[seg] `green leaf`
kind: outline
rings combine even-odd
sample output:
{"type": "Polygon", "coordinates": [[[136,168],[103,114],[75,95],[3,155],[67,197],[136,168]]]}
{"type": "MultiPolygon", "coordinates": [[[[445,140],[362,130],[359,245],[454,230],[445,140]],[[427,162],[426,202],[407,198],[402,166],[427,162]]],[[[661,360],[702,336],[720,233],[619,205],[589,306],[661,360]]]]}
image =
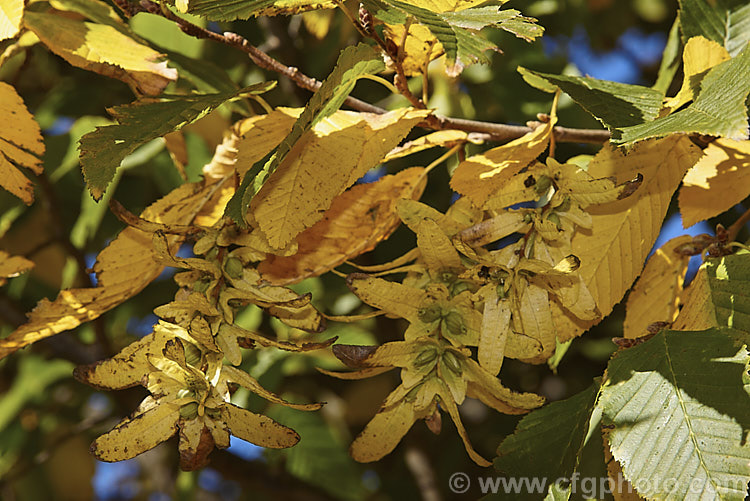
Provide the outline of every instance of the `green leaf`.
{"type": "Polygon", "coordinates": [[[561,75],[555,75],[525,70],[523,74],[528,83],[530,77],[538,77],[558,87],[607,127],[611,129],[638,124],[655,119],[658,115],[664,97],[663,93],[653,89],[637,85],[632,85],[590,78],[561,75]]]}
{"type": "Polygon", "coordinates": [[[572,489],[571,485],[566,488],[558,484],[554,484],[549,487],[547,496],[544,499],[544,501],[566,501],[570,499],[572,489]]]}
{"type": "Polygon", "coordinates": [[[624,127],[620,126],[618,131],[613,134],[613,142],[622,144],[634,142],[653,137],[661,137],[673,133],[697,133],[725,137],[732,139],[746,139],[748,135],[748,116],[745,102],[750,91],[750,44],[736,57],[711,68],[702,81],[700,93],[693,103],[684,109],[664,117],[641,124],[624,127]]]}
{"type": "MultiPolygon", "coordinates": [[[[562,478],[570,478],[578,466],[580,454],[586,442],[589,431],[598,433],[598,416],[594,414],[599,388],[598,384],[592,384],[589,388],[565,400],[552,403],[525,416],[519,423],[514,433],[503,440],[498,449],[498,456],[494,461],[495,468],[508,477],[538,479],[546,478],[549,483],[562,478]]],[[[539,493],[529,492],[513,493],[519,499],[540,499],[539,493]]]]}
{"type": "Polygon", "coordinates": [[[378,53],[364,43],[343,50],[339,57],[335,68],[312,97],[286,137],[272,153],[252,166],[243,179],[241,184],[227,205],[225,214],[242,226],[246,225],[245,213],[253,197],[259,190],[299,139],[319,121],[338,110],[354,87],[358,79],[363,76],[375,74],[385,69],[385,65],[378,53]]]}
{"type": "Polygon", "coordinates": [[[683,42],[687,42],[693,36],[703,36],[722,44],[733,57],[739,54],[750,39],[750,4],[745,0],[680,0],[680,22],[683,42]]]}
{"type": "Polygon", "coordinates": [[[614,426],[609,437],[612,453],[622,466],[623,472],[642,496],[652,499],[701,499],[744,500],[750,478],[750,442],[745,440],[750,424],[750,387],[743,387],[743,370],[750,356],[745,346],[738,350],[734,339],[738,331],[716,328],[704,331],[663,331],[646,343],[618,352],[608,365],[608,380],[603,388],[600,404],[603,410],[603,419],[614,426]]]}
{"type": "Polygon", "coordinates": [[[750,253],[739,253],[716,259],[710,259],[705,262],[689,291],[694,288],[699,297],[691,294],[688,298],[692,304],[686,305],[675,323],[675,328],[682,328],[699,329],[717,326],[734,328],[750,333],[750,253]]]}
{"type": "Polygon", "coordinates": [[[274,86],[274,82],[265,82],[236,91],[213,94],[187,96],[172,96],[155,103],[146,103],[136,102],[128,105],[115,107],[109,110],[119,124],[98,128],[94,131],[82,137],[80,143],[81,155],[80,159],[86,183],[94,199],[100,199],[124,158],[139,146],[184,126],[204,116],[227,100],[248,94],[259,94],[265,92],[274,86]]]}
{"type": "Polygon", "coordinates": [[[280,406],[275,406],[267,412],[270,417],[296,430],[302,438],[296,446],[287,450],[272,452],[286,457],[286,468],[289,473],[302,480],[323,489],[337,499],[354,501],[364,499],[366,492],[361,482],[362,468],[352,460],[347,451],[347,447],[332,430],[319,413],[307,413],[280,406]]]}
{"type": "Polygon", "coordinates": [[[679,14],[673,24],[668,37],[667,43],[664,49],[662,58],[656,81],[652,88],[660,92],[665,96],[682,61],[681,58],[682,47],[680,35],[679,14]]]}
{"type": "Polygon", "coordinates": [[[375,17],[389,24],[404,24],[410,16],[429,29],[433,36],[439,40],[451,65],[458,63],[464,66],[477,62],[487,64],[490,60],[483,54],[486,50],[496,48],[494,44],[474,31],[490,26],[506,30],[528,41],[532,41],[543,34],[543,28],[536,24],[536,19],[522,16],[518,10],[500,10],[496,7],[488,6],[449,12],[437,12],[395,0],[368,0],[362,3],[369,8],[375,17]]]}
{"type": "Polygon", "coordinates": [[[189,0],[187,12],[201,16],[210,20],[221,21],[228,21],[240,19],[248,19],[253,16],[269,16],[281,14],[293,14],[321,8],[332,8],[336,6],[334,0],[250,0],[239,2],[235,0],[189,0]]]}

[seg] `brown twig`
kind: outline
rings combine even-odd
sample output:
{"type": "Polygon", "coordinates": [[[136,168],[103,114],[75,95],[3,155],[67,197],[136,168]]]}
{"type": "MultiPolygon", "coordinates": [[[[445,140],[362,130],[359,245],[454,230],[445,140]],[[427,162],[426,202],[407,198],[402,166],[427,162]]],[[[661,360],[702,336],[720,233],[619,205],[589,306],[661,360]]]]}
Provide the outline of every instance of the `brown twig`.
{"type": "MultiPolygon", "coordinates": [[[[251,44],[242,36],[229,32],[219,34],[193,24],[179,17],[165,6],[163,9],[149,0],[142,0],[141,4],[144,10],[150,12],[156,11],[164,17],[178,24],[181,30],[191,36],[202,39],[209,39],[238,49],[246,53],[253,62],[261,68],[283,75],[291,80],[298,86],[314,93],[323,83],[300,72],[296,67],[288,67],[251,44]]],[[[518,138],[534,129],[529,126],[519,126],[447,117],[434,114],[418,126],[436,130],[453,129],[486,134],[483,139],[490,141],[507,141],[518,138]]],[[[555,127],[554,131],[555,139],[559,142],[601,143],[609,140],[610,134],[608,130],[578,129],[555,127]]],[[[387,110],[350,96],[344,101],[345,105],[358,111],[380,114],[386,113],[387,110]]]]}

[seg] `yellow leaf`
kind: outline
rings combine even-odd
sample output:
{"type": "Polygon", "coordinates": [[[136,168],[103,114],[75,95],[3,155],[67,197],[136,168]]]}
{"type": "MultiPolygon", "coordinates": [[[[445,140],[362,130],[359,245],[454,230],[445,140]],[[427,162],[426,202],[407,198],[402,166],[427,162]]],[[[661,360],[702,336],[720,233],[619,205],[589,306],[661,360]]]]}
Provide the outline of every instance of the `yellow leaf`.
{"type": "MultiPolygon", "coordinates": [[[[364,430],[359,434],[350,446],[350,453],[353,459],[363,463],[376,461],[393,451],[398,444],[419,417],[414,408],[413,403],[400,399],[394,404],[388,405],[389,396],[385,404],[366,426],[364,430]]],[[[398,387],[391,395],[402,391],[402,387],[398,387]]]]}
{"type": "Polygon", "coordinates": [[[517,393],[503,386],[498,378],[491,374],[471,359],[467,359],[463,367],[465,376],[468,382],[467,391],[467,396],[479,399],[485,404],[500,412],[507,414],[522,414],[540,406],[545,402],[544,397],[531,393],[517,393]]]}
{"type": "Polygon", "coordinates": [[[745,199],[750,193],[750,140],[739,141],[723,138],[719,138],[709,144],[702,157],[686,174],[679,195],[679,205],[685,229],[698,222],[718,215],[745,199]]]}
{"type": "Polygon", "coordinates": [[[304,25],[308,32],[313,35],[316,39],[321,40],[325,38],[328,33],[334,17],[335,11],[331,10],[314,10],[312,11],[304,12],[301,16],[304,25]]]}
{"type": "Polygon", "coordinates": [[[426,72],[427,65],[433,60],[445,54],[442,44],[433,36],[428,27],[417,23],[408,25],[407,33],[407,25],[401,24],[394,25],[386,24],[384,31],[384,37],[397,47],[404,48],[399,52],[401,65],[405,76],[416,76],[426,72]]]}
{"type": "Polygon", "coordinates": [[[498,299],[496,287],[490,286],[485,297],[482,326],[478,348],[478,358],[479,364],[495,377],[501,369],[510,329],[511,309],[507,301],[498,299]]]}
{"type": "Polygon", "coordinates": [[[33,184],[18,167],[26,167],[36,174],[41,174],[42,166],[40,158],[44,151],[44,145],[39,126],[27,109],[22,100],[13,87],[0,81],[0,115],[7,118],[0,123],[0,185],[23,201],[26,205],[30,205],[34,198],[33,184]]]}
{"type": "Polygon", "coordinates": [[[451,180],[451,187],[456,191],[468,197],[478,206],[483,207],[488,199],[502,188],[512,176],[531,163],[546,150],[552,130],[557,120],[556,115],[552,114],[549,122],[538,126],[535,130],[526,134],[522,137],[503,145],[467,159],[458,166],[451,180]]]}
{"type": "Polygon", "coordinates": [[[336,197],[323,219],[297,236],[299,246],[296,254],[286,257],[270,255],[257,267],[264,279],[272,283],[281,285],[297,282],[308,277],[321,275],[347,260],[373,249],[377,243],[385,238],[395,229],[399,222],[395,203],[402,198],[420,198],[426,182],[423,168],[411,168],[394,175],[386,176],[373,183],[357,185],[336,197]]]}
{"type": "Polygon", "coordinates": [[[443,390],[440,392],[441,404],[449,413],[467,452],[473,461],[480,466],[485,467],[491,466],[493,464],[476,452],[471,444],[460,417],[456,403],[451,397],[452,396],[443,390]]]}
{"type": "Polygon", "coordinates": [[[34,12],[25,12],[24,25],[34,32],[49,49],[72,65],[120,80],[139,89],[143,94],[154,95],[160,94],[169,82],[177,80],[178,75],[175,69],[167,67],[167,62],[163,60],[163,55],[136,40],[114,26],[81,21],[53,14],[34,12]]]}
{"type": "Polygon", "coordinates": [[[300,439],[299,435],[293,430],[278,423],[269,417],[253,413],[230,403],[221,406],[221,415],[232,435],[262,447],[273,448],[286,448],[295,445],[300,439]]]}
{"type": "Polygon", "coordinates": [[[154,328],[153,332],[129,344],[113,357],[87,365],[77,366],[73,372],[76,379],[97,388],[112,389],[123,389],[141,384],[143,376],[148,375],[152,370],[148,361],[149,357],[160,356],[168,340],[181,337],[187,341],[192,341],[183,328],[175,325],[160,321],[154,328]]]}
{"type": "Polygon", "coordinates": [[[704,264],[699,270],[687,289],[684,290],[680,300],[684,305],[680,311],[671,328],[675,330],[703,330],[718,326],[719,324],[716,318],[716,309],[712,299],[712,291],[708,281],[708,276],[704,264]]]}
{"type": "Polygon", "coordinates": [[[673,135],[666,138],[639,143],[627,154],[606,145],[589,164],[588,173],[597,178],[615,176],[619,183],[635,178],[638,173],[643,174],[643,183],[631,197],[611,203],[589,207],[593,223],[591,230],[578,231],[572,239],[572,251],[581,261],[579,273],[595,300],[602,315],[607,315],[622,298],[640,272],[644,262],[659,232],[673,193],[687,170],[700,157],[700,150],[685,136],[673,135]]]}
{"type": "Polygon", "coordinates": [[[184,471],[193,471],[204,467],[208,462],[208,455],[214,448],[215,443],[212,434],[205,421],[212,422],[199,417],[189,420],[181,419],[179,423],[179,442],[180,468],[184,471]]]}
{"type": "Polygon", "coordinates": [[[480,247],[501,239],[513,233],[525,233],[530,223],[526,219],[524,211],[507,211],[477,224],[460,232],[458,236],[463,242],[473,247],[480,247]]]}
{"type": "MultiPolygon", "coordinates": [[[[407,0],[404,2],[416,6],[439,13],[446,12],[452,12],[467,9],[487,2],[485,0],[407,0]]],[[[499,3],[504,3],[508,0],[504,0],[499,3]]]]}
{"type": "Polygon", "coordinates": [[[694,90],[699,88],[700,81],[707,70],[730,58],[728,51],[721,45],[713,40],[709,40],[701,36],[696,36],[688,40],[683,50],[683,84],[677,95],[666,102],[664,107],[667,114],[695,99],[694,90]]]}
{"type": "Polygon", "coordinates": [[[15,37],[19,32],[24,10],[24,0],[0,0],[0,41],[15,37]]]}
{"type": "Polygon", "coordinates": [[[430,133],[408,142],[391,150],[384,158],[382,162],[388,162],[395,159],[400,158],[419,152],[436,147],[449,147],[467,141],[480,145],[482,141],[477,139],[470,133],[458,130],[441,130],[430,133]]]}
{"type": "Polygon", "coordinates": [[[450,239],[444,233],[436,221],[425,217],[417,226],[417,244],[420,252],[421,258],[431,274],[438,276],[441,272],[450,271],[459,272],[463,271],[463,267],[460,256],[452,244],[450,239]]]}
{"type": "Polygon", "coordinates": [[[34,263],[31,261],[21,256],[12,256],[5,252],[0,250],[0,286],[4,284],[7,280],[5,279],[14,277],[24,273],[34,267],[34,263]]]}
{"type": "MultiPolygon", "coordinates": [[[[94,268],[99,282],[97,287],[62,290],[54,301],[43,299],[30,314],[28,322],[0,341],[0,359],[31,343],[76,327],[84,322],[92,320],[138,293],[161,273],[163,266],[157,262],[150,236],[134,228],[125,228],[99,255],[94,268]]],[[[140,217],[151,221],[167,224],[187,224],[201,211],[218,189],[217,184],[204,187],[199,183],[182,185],[144,210],[140,217]]]]}
{"type": "Polygon", "coordinates": [[[347,286],[363,301],[396,316],[415,322],[419,322],[419,310],[422,304],[428,297],[425,291],[411,287],[362,274],[351,274],[347,279],[347,286]]]}
{"type": "Polygon", "coordinates": [[[109,432],[96,439],[91,446],[91,451],[98,460],[110,462],[120,461],[132,458],[171,438],[177,431],[177,422],[180,416],[178,406],[166,403],[168,404],[158,404],[132,418],[126,418],[122,421],[109,432]]]}
{"type": "Polygon", "coordinates": [[[689,260],[689,256],[676,253],[675,249],[681,245],[692,241],[691,236],[683,235],[670,240],[655,252],[647,262],[643,272],[631,290],[628,298],[624,323],[624,337],[633,339],[646,335],[648,326],[655,322],[663,322],[672,323],[679,312],[678,305],[689,260]]]}
{"type": "Polygon", "coordinates": [[[222,374],[228,381],[236,383],[245,388],[253,392],[271,402],[286,406],[294,409],[308,411],[318,410],[322,407],[322,403],[306,404],[293,404],[283,399],[278,395],[263,388],[257,381],[244,371],[230,366],[224,366],[222,369],[222,374]]]}
{"type": "Polygon", "coordinates": [[[537,285],[529,283],[519,291],[519,296],[517,306],[520,319],[524,334],[537,340],[542,344],[543,350],[542,355],[548,357],[553,354],[556,346],[555,337],[556,332],[551,313],[548,291],[537,285]]]}
{"type": "Polygon", "coordinates": [[[320,121],[313,130],[304,134],[287,155],[251,202],[251,211],[271,246],[282,249],[302,231],[322,219],[324,211],[330,208],[333,199],[373,167],[419,122],[432,112],[425,110],[416,110],[406,108],[380,115],[350,112],[340,112],[320,121]]]}

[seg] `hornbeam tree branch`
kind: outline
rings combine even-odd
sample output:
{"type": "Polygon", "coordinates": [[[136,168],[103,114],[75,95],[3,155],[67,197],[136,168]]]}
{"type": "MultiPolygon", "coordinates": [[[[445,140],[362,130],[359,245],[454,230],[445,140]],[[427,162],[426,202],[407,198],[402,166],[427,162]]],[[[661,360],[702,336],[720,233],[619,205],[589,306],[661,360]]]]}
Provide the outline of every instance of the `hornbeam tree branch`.
{"type": "MultiPolygon", "coordinates": [[[[211,40],[234,47],[246,53],[253,63],[264,69],[285,76],[298,86],[312,92],[316,92],[323,83],[300,72],[298,68],[287,66],[251,44],[243,36],[230,32],[219,34],[198,26],[178,16],[167,7],[162,7],[148,0],[141,0],[141,6],[145,11],[161,15],[177,24],[183,32],[196,38],[211,40]]],[[[525,126],[503,124],[434,115],[418,125],[422,127],[435,130],[453,129],[481,134],[482,140],[505,142],[518,138],[531,131],[539,122],[532,122],[525,126]]],[[[554,127],[555,140],[559,142],[602,143],[610,139],[610,131],[604,130],[554,127]]],[[[347,106],[358,111],[380,114],[386,113],[387,110],[350,96],[343,102],[347,106]]]]}

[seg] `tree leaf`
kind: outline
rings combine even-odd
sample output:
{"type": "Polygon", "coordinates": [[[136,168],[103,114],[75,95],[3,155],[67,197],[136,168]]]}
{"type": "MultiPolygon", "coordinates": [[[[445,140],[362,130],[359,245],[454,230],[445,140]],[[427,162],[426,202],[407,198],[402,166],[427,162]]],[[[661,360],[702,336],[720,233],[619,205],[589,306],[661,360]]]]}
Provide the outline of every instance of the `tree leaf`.
{"type": "Polygon", "coordinates": [[[688,227],[698,222],[719,215],[744,200],[750,193],[750,140],[738,141],[723,138],[719,138],[709,144],[700,160],[687,172],[679,193],[679,205],[684,227],[688,227]]]}
{"type": "Polygon", "coordinates": [[[678,307],[679,299],[688,265],[689,257],[674,251],[680,246],[693,240],[690,236],[684,235],[669,240],[650,257],[641,275],[628,295],[624,325],[624,337],[631,339],[641,337],[647,334],[649,325],[655,322],[665,322],[671,324],[679,312],[678,307]]]}
{"type": "Polygon", "coordinates": [[[625,474],[641,495],[649,499],[705,499],[744,500],[750,480],[750,442],[744,440],[750,426],[750,397],[743,385],[742,374],[750,355],[745,347],[738,350],[734,340],[736,331],[725,329],[711,329],[704,331],[663,331],[643,344],[618,352],[608,365],[608,379],[603,388],[600,404],[605,422],[615,425],[609,436],[612,453],[620,463],[625,474]]]}
{"type": "Polygon", "coordinates": [[[126,418],[122,421],[109,432],[97,438],[91,445],[91,451],[96,458],[102,461],[112,462],[130,459],[150,449],[172,437],[177,431],[177,422],[180,416],[178,407],[170,404],[159,404],[131,418],[126,418]]]}
{"type": "Polygon", "coordinates": [[[253,16],[270,16],[282,14],[286,15],[295,14],[311,10],[336,7],[336,3],[332,0],[251,0],[240,2],[232,0],[189,0],[185,2],[187,6],[187,12],[201,16],[213,21],[230,21],[238,19],[247,19],[253,16]]]}
{"type": "Polygon", "coordinates": [[[24,0],[0,0],[0,41],[15,37],[19,33],[24,10],[24,0]]]}
{"type": "Polygon", "coordinates": [[[300,437],[294,430],[278,423],[267,416],[256,414],[228,403],[221,407],[222,418],[226,423],[232,435],[262,447],[273,448],[284,448],[293,446],[299,441],[300,437]]]}
{"type": "Polygon", "coordinates": [[[659,232],[673,193],[687,170],[699,157],[701,151],[684,136],[672,136],[664,139],[648,141],[638,145],[627,154],[606,145],[589,164],[588,173],[597,178],[614,176],[618,184],[634,178],[640,173],[643,177],[643,182],[636,192],[628,198],[607,204],[589,207],[588,211],[592,216],[593,226],[591,230],[580,229],[572,239],[572,252],[582,261],[579,272],[594,298],[602,315],[607,315],[628,289],[639,274],[644,261],[659,232]]]}
{"type": "Polygon", "coordinates": [[[526,69],[525,74],[540,78],[558,87],[610,130],[627,126],[636,125],[657,118],[665,94],[651,88],[585,77],[547,74],[526,69]]]}
{"type": "Polygon", "coordinates": [[[381,57],[370,47],[361,43],[356,46],[344,49],[339,56],[336,66],[313,96],[297,119],[288,135],[281,142],[272,155],[255,163],[245,175],[233,198],[227,205],[227,215],[242,226],[246,225],[245,214],[250,202],[281,163],[285,161],[288,153],[306,133],[309,141],[309,131],[323,119],[333,114],[341,105],[352,90],[360,77],[381,72],[385,67],[381,57]]]}
{"type": "Polygon", "coordinates": [[[40,158],[45,150],[39,126],[24,104],[22,99],[13,87],[0,81],[0,115],[9,118],[0,122],[0,186],[19,198],[28,206],[34,201],[34,189],[32,183],[19,168],[22,167],[30,169],[35,174],[42,174],[42,164],[40,158]]]}
{"type": "Polygon", "coordinates": [[[672,327],[677,330],[694,330],[715,327],[732,327],[750,333],[750,254],[743,253],[723,257],[719,259],[709,259],[704,264],[686,292],[685,304],[672,327]]]}
{"type": "Polygon", "coordinates": [[[483,54],[485,50],[495,48],[494,44],[475,32],[487,26],[499,27],[529,41],[541,36],[544,29],[535,24],[536,19],[521,16],[518,10],[500,10],[496,7],[459,8],[455,2],[444,2],[416,3],[393,0],[369,0],[362,3],[378,18],[389,25],[404,24],[408,17],[412,17],[428,29],[441,45],[447,57],[451,73],[459,73],[463,67],[478,62],[486,64],[490,60],[483,54]]]}
{"type": "Polygon", "coordinates": [[[251,206],[252,213],[272,247],[282,249],[302,231],[322,219],[324,212],[331,206],[332,200],[380,161],[414,126],[428,115],[430,111],[405,108],[381,115],[362,113],[340,113],[330,117],[296,141],[293,147],[252,201],[251,206]]]}
{"type": "Polygon", "coordinates": [[[703,134],[726,137],[733,139],[748,139],[748,120],[746,100],[750,91],[750,80],[746,77],[750,72],[750,44],[748,44],[739,55],[710,69],[702,81],[700,93],[690,106],[665,117],[635,125],[619,128],[613,136],[613,142],[620,144],[630,143],[653,137],[660,137],[679,132],[703,134]]]}
{"type": "Polygon", "coordinates": [[[419,198],[425,185],[424,169],[418,167],[405,170],[395,175],[386,176],[373,183],[356,185],[335,198],[323,219],[297,236],[299,246],[296,254],[286,257],[270,255],[257,267],[264,279],[274,284],[283,285],[297,282],[307,277],[318,276],[332,269],[345,261],[370,250],[393,231],[399,223],[395,202],[403,198],[419,198]]]}
{"type": "Polygon", "coordinates": [[[80,159],[85,179],[90,191],[95,199],[100,199],[124,158],[139,146],[178,129],[204,116],[227,100],[245,94],[260,94],[273,87],[274,82],[258,84],[236,91],[212,94],[189,96],[170,97],[158,102],[137,102],[127,105],[114,107],[109,110],[119,124],[99,127],[94,131],[83,136],[80,141],[81,155],[80,159]]]}
{"type": "MultiPolygon", "coordinates": [[[[540,409],[531,412],[519,422],[513,434],[506,437],[497,449],[497,456],[493,463],[496,470],[508,477],[518,477],[547,479],[548,484],[563,478],[570,478],[578,466],[580,454],[585,444],[590,427],[595,430],[598,423],[598,415],[592,418],[599,391],[598,384],[593,384],[585,390],[565,400],[554,402],[540,409]],[[549,454],[552,449],[555,454],[549,454]]],[[[519,499],[540,499],[540,493],[529,492],[524,490],[512,494],[519,499]]]]}
{"type": "Polygon", "coordinates": [[[33,262],[21,256],[12,256],[6,252],[0,250],[0,286],[4,285],[7,280],[5,279],[14,277],[26,272],[35,266],[33,262]]]}
{"type": "Polygon", "coordinates": [[[557,121],[554,114],[548,123],[542,124],[532,131],[519,138],[501,146],[471,157],[460,163],[456,169],[451,180],[451,187],[458,192],[466,196],[479,207],[484,206],[487,201],[505,185],[512,176],[532,162],[547,149],[551,133],[557,121]]]}
{"type": "MultiPolygon", "coordinates": [[[[19,327],[7,337],[0,340],[0,359],[34,342],[76,327],[84,322],[92,320],[138,293],[159,275],[164,266],[156,261],[150,235],[133,228],[126,228],[100,253],[94,267],[98,280],[98,287],[62,290],[53,302],[43,298],[29,316],[29,321],[19,327]],[[134,275],[133,270],[139,270],[134,275]]],[[[145,219],[166,224],[187,224],[212,201],[216,203],[214,195],[218,188],[216,184],[204,188],[199,184],[184,184],[147,208],[140,216],[145,219]]],[[[172,237],[172,243],[177,241],[172,237]]]]}
{"type": "Polygon", "coordinates": [[[679,14],[671,27],[663,53],[662,59],[658,73],[657,80],[653,86],[654,89],[665,95],[669,88],[680,65],[681,61],[680,55],[682,47],[680,29],[680,21],[679,14]]]}
{"type": "Polygon", "coordinates": [[[118,79],[137,88],[144,94],[155,95],[161,93],[168,83],[177,79],[177,71],[168,67],[161,54],[134,39],[111,25],[85,22],[53,14],[33,12],[25,12],[24,25],[34,32],[49,49],[72,65],[118,79]]]}
{"type": "Polygon", "coordinates": [[[683,39],[686,43],[692,36],[702,36],[722,44],[732,56],[736,56],[750,39],[750,6],[743,0],[719,0],[714,2],[705,0],[680,0],[680,25],[683,39]]]}
{"type": "Polygon", "coordinates": [[[683,81],[681,89],[675,97],[666,101],[665,107],[670,110],[675,110],[694,99],[700,90],[700,84],[706,71],[720,63],[730,59],[729,53],[719,44],[698,35],[687,41],[683,51],[683,81]]]}

